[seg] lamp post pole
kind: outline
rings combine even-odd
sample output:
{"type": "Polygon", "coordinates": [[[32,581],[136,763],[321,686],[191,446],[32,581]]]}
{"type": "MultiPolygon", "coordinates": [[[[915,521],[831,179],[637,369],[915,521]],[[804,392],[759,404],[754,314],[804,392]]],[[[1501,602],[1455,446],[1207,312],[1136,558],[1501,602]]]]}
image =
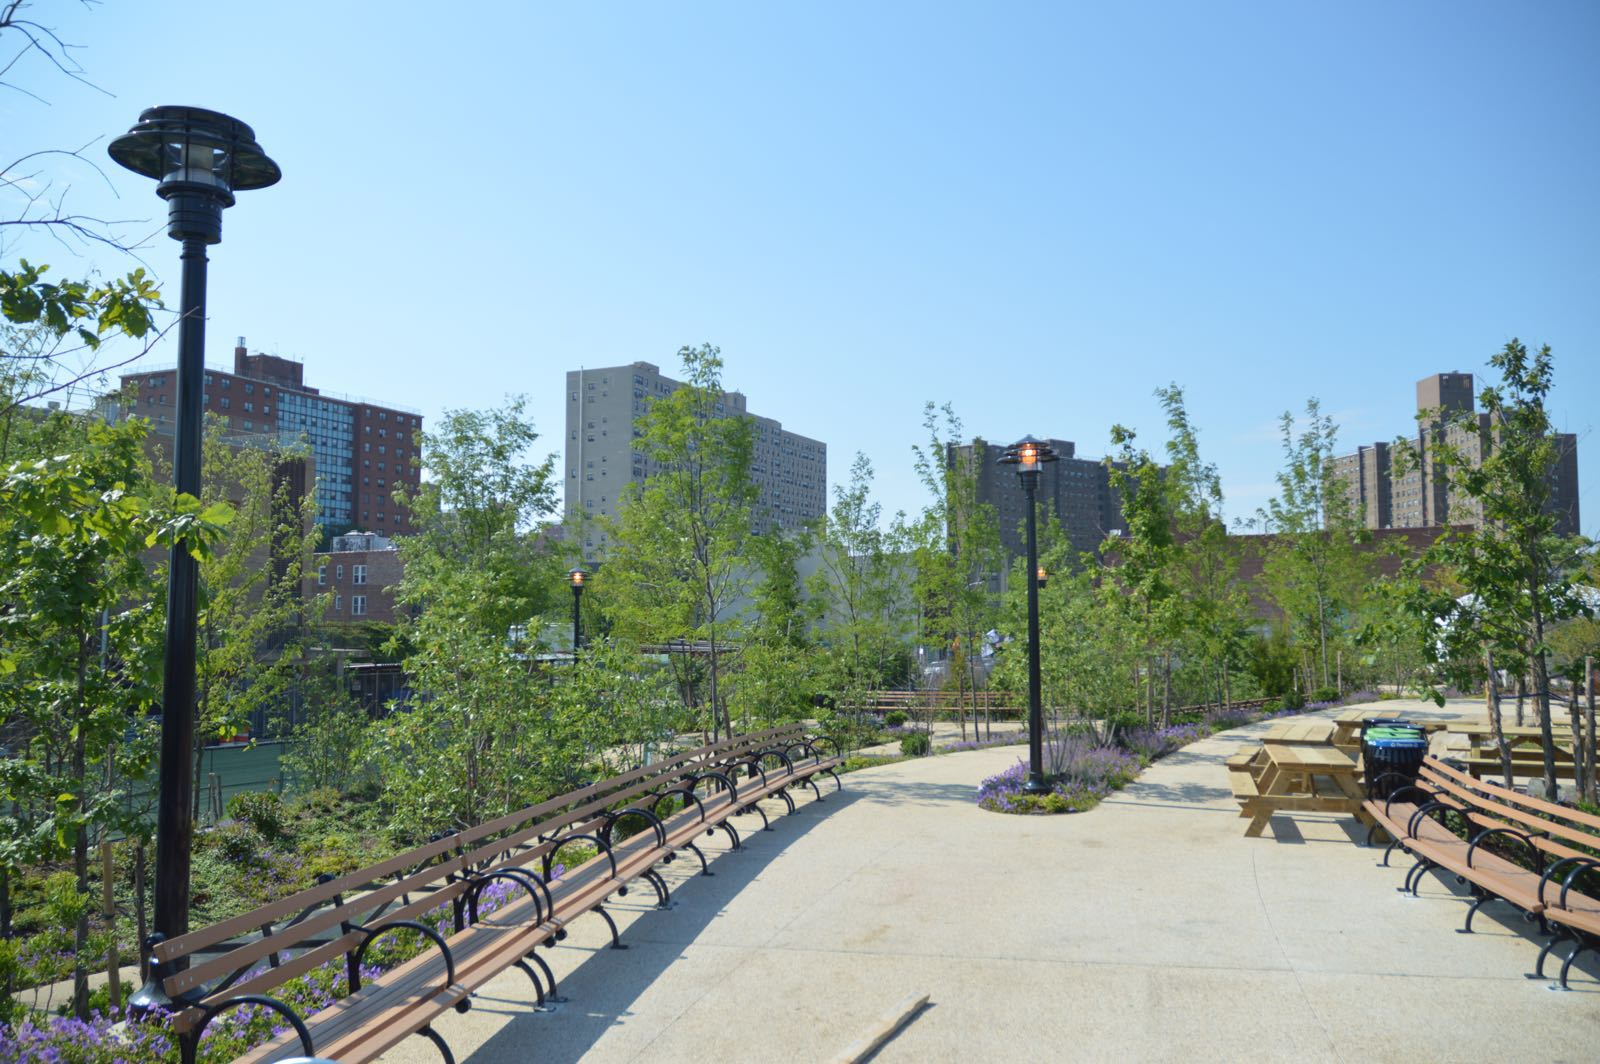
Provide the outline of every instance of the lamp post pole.
{"type": "Polygon", "coordinates": [[[576,662],[581,643],[581,598],[588,573],[582,567],[572,569],[568,576],[573,595],[573,655],[576,662]]]}
{"type": "MultiPolygon", "coordinates": [[[[220,243],[222,211],[235,203],[234,192],[268,186],[280,180],[281,170],[260,148],[251,127],[224,114],[199,108],[168,106],[145,109],[134,127],[108,145],[108,153],[120,166],[159,181],[157,192],[169,205],[168,235],[181,242],[182,283],[173,482],[178,493],[198,498],[201,490],[202,397],[207,266],[206,245],[220,243]]],[[[170,548],[154,880],[154,933],[173,939],[188,930],[192,810],[198,567],[186,541],[180,539],[170,548]]]]}
{"type": "Polygon", "coordinates": [[[999,462],[1016,465],[1025,495],[1027,572],[1033,578],[1027,579],[1028,625],[1029,746],[1029,772],[1022,788],[1026,794],[1046,794],[1051,788],[1043,770],[1043,738],[1039,633],[1038,593],[1045,577],[1037,559],[1036,524],[1036,491],[1043,463],[1056,460],[1057,455],[1049,445],[1030,436],[1009,447],[999,462]]]}

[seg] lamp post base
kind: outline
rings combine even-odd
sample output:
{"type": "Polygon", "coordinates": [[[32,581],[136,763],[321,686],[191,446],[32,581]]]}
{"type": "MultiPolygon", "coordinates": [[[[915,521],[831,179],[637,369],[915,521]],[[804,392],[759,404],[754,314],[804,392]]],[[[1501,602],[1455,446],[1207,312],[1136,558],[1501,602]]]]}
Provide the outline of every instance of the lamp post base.
{"type": "Polygon", "coordinates": [[[1024,783],[1022,789],[1024,793],[1033,795],[1049,793],[1052,788],[1047,779],[1041,775],[1030,775],[1024,783]]]}

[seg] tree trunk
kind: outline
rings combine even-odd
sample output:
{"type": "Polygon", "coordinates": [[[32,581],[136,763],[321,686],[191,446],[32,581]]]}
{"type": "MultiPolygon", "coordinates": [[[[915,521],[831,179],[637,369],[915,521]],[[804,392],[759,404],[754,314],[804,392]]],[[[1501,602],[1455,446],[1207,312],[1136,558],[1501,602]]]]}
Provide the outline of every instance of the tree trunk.
{"type": "Polygon", "coordinates": [[[146,852],[144,839],[140,838],[135,842],[134,861],[134,879],[136,922],[136,934],[139,945],[139,968],[141,983],[149,978],[149,950],[147,944],[149,933],[146,904],[146,852]]]}
{"type": "Polygon", "coordinates": [[[1492,649],[1485,647],[1486,678],[1485,691],[1487,714],[1491,724],[1493,737],[1501,760],[1505,786],[1509,788],[1513,786],[1511,752],[1503,731],[1503,721],[1492,653],[1492,649]]]}
{"type": "Polygon", "coordinates": [[[1224,712],[1231,709],[1231,691],[1229,669],[1227,660],[1224,658],[1222,665],[1224,712]]]}
{"type": "MultiPolygon", "coordinates": [[[[74,946],[72,1012],[80,1020],[87,1021],[89,1017],[88,957],[89,905],[88,825],[80,821],[74,830],[73,849],[73,866],[76,890],[82,907],[74,924],[74,946]]],[[[76,717],[71,757],[72,777],[77,782],[79,793],[73,803],[81,819],[87,806],[86,781],[86,746],[88,722],[87,700],[87,641],[80,638],[77,668],[76,717]]]]}
{"type": "Polygon", "coordinates": [[[1526,693],[1526,676],[1519,671],[1517,678],[1516,701],[1516,723],[1518,727],[1525,726],[1524,706],[1526,693]]]}
{"type": "Polygon", "coordinates": [[[1343,693],[1342,666],[1342,648],[1336,651],[1336,664],[1335,689],[1341,697],[1343,693]]]}
{"type": "Polygon", "coordinates": [[[1171,654],[1169,650],[1164,654],[1163,667],[1163,693],[1162,724],[1163,728],[1170,726],[1171,706],[1171,654]]]}
{"type": "Polygon", "coordinates": [[[1154,703],[1155,677],[1156,669],[1153,654],[1146,662],[1145,720],[1147,727],[1154,724],[1154,703]]]}
{"type": "Polygon", "coordinates": [[[1587,711],[1588,756],[1587,777],[1588,790],[1585,799],[1591,806],[1600,802],[1600,779],[1596,778],[1600,770],[1600,758],[1597,754],[1595,673],[1594,658],[1585,657],[1585,680],[1587,711]]]}
{"type": "MultiPolygon", "coordinates": [[[[967,740],[967,724],[965,712],[966,684],[968,673],[965,662],[961,662],[962,668],[951,670],[956,673],[958,688],[955,707],[960,725],[961,741],[967,740]]],[[[976,722],[974,718],[974,733],[976,730],[976,722]]],[[[930,709],[930,718],[934,711],[930,709]]],[[[952,660],[952,665],[958,664],[952,660]]],[[[938,700],[934,698],[935,706],[938,700]]]]}
{"type": "MultiPolygon", "coordinates": [[[[1546,799],[1551,802],[1556,802],[1559,794],[1555,767],[1553,725],[1550,701],[1548,667],[1545,652],[1541,649],[1534,654],[1533,659],[1536,705],[1539,717],[1545,773],[1546,799]]],[[[1542,646],[1543,640],[1542,623],[1536,609],[1534,615],[1534,630],[1535,646],[1542,646]]]]}

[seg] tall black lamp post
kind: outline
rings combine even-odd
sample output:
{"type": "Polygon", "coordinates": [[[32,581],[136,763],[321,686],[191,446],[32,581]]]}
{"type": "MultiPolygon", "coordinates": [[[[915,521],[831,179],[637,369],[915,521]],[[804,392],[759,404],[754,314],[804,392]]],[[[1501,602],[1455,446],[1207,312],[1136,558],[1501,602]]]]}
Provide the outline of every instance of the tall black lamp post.
{"type": "MultiPolygon", "coordinates": [[[[279,166],[262,151],[250,126],[217,112],[193,107],[167,106],[146,109],[130,131],[110,142],[108,153],[119,165],[158,181],[157,194],[169,203],[168,235],[181,242],[182,300],[178,337],[177,414],[173,480],[178,491],[198,498],[201,490],[202,393],[207,269],[206,245],[220,243],[222,210],[235,204],[234,192],[270,186],[281,178],[279,166]]],[[[197,565],[185,542],[179,540],[170,550],[159,772],[159,798],[154,871],[154,932],[169,939],[188,931],[192,813],[193,733],[196,698],[197,565]]]]}
{"type": "Polygon", "coordinates": [[[574,567],[569,574],[569,581],[573,594],[573,652],[575,662],[581,643],[581,598],[588,575],[587,571],[581,567],[574,567]]]}
{"type": "Polygon", "coordinates": [[[1057,454],[1049,444],[1029,436],[1007,448],[999,463],[1016,466],[1026,498],[1026,532],[1027,568],[1036,578],[1027,581],[1028,606],[1029,772],[1023,788],[1026,793],[1046,793],[1050,788],[1043,771],[1041,685],[1039,638],[1038,592],[1046,577],[1037,560],[1035,498],[1042,464],[1057,460],[1057,454]]]}

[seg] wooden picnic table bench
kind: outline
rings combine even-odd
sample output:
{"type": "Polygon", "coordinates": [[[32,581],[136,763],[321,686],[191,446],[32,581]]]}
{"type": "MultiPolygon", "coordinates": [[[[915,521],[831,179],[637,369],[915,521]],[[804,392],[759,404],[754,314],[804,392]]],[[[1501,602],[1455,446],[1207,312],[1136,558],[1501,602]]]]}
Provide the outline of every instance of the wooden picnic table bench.
{"type": "Polygon", "coordinates": [[[1356,763],[1350,756],[1330,745],[1266,742],[1253,754],[1243,749],[1227,760],[1234,794],[1241,807],[1240,816],[1251,818],[1245,836],[1258,837],[1274,815],[1285,812],[1322,812],[1345,813],[1365,819],[1356,763]]]}
{"type": "Polygon", "coordinates": [[[467,1011],[473,992],[509,968],[519,968],[530,978],[538,1005],[558,999],[555,975],[536,950],[562,939],[573,920],[592,911],[606,920],[614,948],[625,948],[605,903],[638,879],[650,884],[662,909],[669,905],[669,889],[656,868],[686,849],[698,856],[703,874],[712,874],[696,838],[722,830],[736,849],[743,845],[731,817],[763,811],[758,803],[772,798],[795,810],[790,788],[808,787],[822,801],[815,776],[831,774],[837,788],[838,750],[795,724],[722,741],[638,768],[467,830],[451,833],[380,864],[340,876],[241,916],[153,945],[150,980],[131,1003],[137,1011],[168,1011],[184,1064],[192,1064],[202,1033],[217,1014],[241,1008],[267,1009],[281,1016],[290,1029],[238,1059],[254,1064],[312,1054],[352,1064],[370,1061],[415,1033],[430,1038],[448,1064],[454,1056],[432,1023],[450,1010],[467,1011]],[[326,965],[341,967],[351,993],[311,1016],[303,1016],[268,992],[326,965]],[[362,964],[371,943],[394,932],[422,937],[425,950],[375,978],[366,978],[362,964]],[[557,854],[574,843],[593,847],[594,855],[557,879],[552,873],[557,854]],[[514,889],[491,914],[484,903],[484,890],[497,885],[514,889]]]}
{"type": "MultiPolygon", "coordinates": [[[[1491,725],[1486,721],[1452,722],[1447,727],[1447,735],[1466,737],[1469,748],[1463,761],[1472,775],[1479,778],[1502,774],[1504,767],[1491,725]]],[[[1513,778],[1545,776],[1543,736],[1539,725],[1508,725],[1502,727],[1511,754],[1513,778]]],[[[1576,779],[1576,766],[1571,740],[1562,741],[1562,727],[1557,725],[1552,733],[1555,740],[1553,751],[1557,779],[1576,779]]]]}
{"type": "Polygon", "coordinates": [[[1423,876],[1430,871],[1448,873],[1467,884],[1474,898],[1461,931],[1471,933],[1473,917],[1487,903],[1501,899],[1519,910],[1549,936],[1538,955],[1534,975],[1542,979],[1545,959],[1564,940],[1573,944],[1559,974],[1559,986],[1566,988],[1572,963],[1583,951],[1600,949],[1600,861],[1600,818],[1487,783],[1435,757],[1425,759],[1416,782],[1404,785],[1383,799],[1369,799],[1364,806],[1374,823],[1391,837],[1383,864],[1397,847],[1415,858],[1401,889],[1416,896],[1423,876]],[[1590,889],[1574,889],[1584,875],[1590,876],[1590,889]],[[1523,860],[1514,860],[1507,854],[1520,850],[1523,860]]]}

